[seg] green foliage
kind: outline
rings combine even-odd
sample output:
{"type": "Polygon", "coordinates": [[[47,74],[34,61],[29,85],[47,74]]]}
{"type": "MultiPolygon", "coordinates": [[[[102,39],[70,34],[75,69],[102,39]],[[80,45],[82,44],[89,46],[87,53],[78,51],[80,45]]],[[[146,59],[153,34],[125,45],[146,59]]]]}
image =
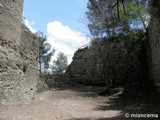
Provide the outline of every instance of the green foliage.
{"type": "Polygon", "coordinates": [[[39,38],[39,70],[41,75],[42,69],[43,67],[46,71],[49,67],[49,63],[51,59],[52,55],[53,55],[55,50],[51,50],[51,45],[45,41],[47,40],[46,36],[43,35],[43,33],[40,33],[39,38]]]}
{"type": "Polygon", "coordinates": [[[58,73],[62,73],[67,69],[68,63],[67,56],[65,56],[65,54],[61,52],[59,54],[58,52],[57,60],[55,60],[53,61],[54,65],[53,69],[55,69],[58,73]]]}
{"type": "Polygon", "coordinates": [[[87,18],[89,22],[88,25],[88,27],[90,31],[91,35],[92,35],[97,38],[99,38],[107,35],[108,36],[114,35],[115,33],[115,29],[118,25],[118,23],[115,17],[112,13],[112,5],[115,4],[109,1],[111,0],[89,0],[87,7],[88,8],[88,12],[86,12],[87,18]]]}
{"type": "Polygon", "coordinates": [[[129,32],[129,36],[131,40],[137,40],[141,38],[142,39],[145,39],[146,36],[144,31],[142,30],[132,29],[134,30],[132,30],[129,32]],[[145,38],[143,38],[143,37],[144,37],[145,38]]]}
{"type": "Polygon", "coordinates": [[[138,24],[142,24],[145,29],[146,29],[146,24],[144,23],[148,21],[148,17],[146,16],[149,16],[147,12],[147,8],[144,6],[145,5],[139,2],[134,1],[136,0],[128,0],[128,4],[125,9],[125,14],[123,10],[124,9],[120,9],[119,13],[120,15],[120,19],[126,21],[128,21],[132,24],[134,23],[131,23],[133,20],[136,22],[140,21],[141,23],[138,24]]]}
{"type": "MultiPolygon", "coordinates": [[[[149,4],[149,0],[93,0],[89,0],[88,5],[88,12],[86,13],[88,20],[88,27],[90,30],[92,36],[98,40],[105,38],[111,38],[109,39],[104,39],[111,44],[105,47],[106,51],[101,57],[103,65],[102,76],[106,83],[107,89],[110,89],[115,86],[113,85],[118,82],[123,83],[135,84],[137,82],[144,84],[149,78],[149,57],[148,52],[150,47],[149,45],[147,33],[148,33],[147,25],[149,18],[148,8],[149,4]]],[[[157,6],[158,2],[155,0],[152,6],[157,6]]],[[[157,12],[154,15],[155,9],[151,11],[155,18],[157,12]]],[[[93,38],[92,44],[96,43],[93,38]]],[[[99,51],[101,51],[102,43],[99,51]]],[[[159,9],[158,10],[159,13],[159,9]]]]}
{"type": "Polygon", "coordinates": [[[91,39],[90,43],[91,41],[91,45],[97,44],[98,42],[99,41],[95,39],[91,39]]]}
{"type": "Polygon", "coordinates": [[[128,34],[129,30],[136,27],[139,29],[141,25],[141,29],[142,29],[142,25],[145,30],[147,29],[146,23],[148,22],[149,18],[148,12],[147,11],[147,7],[145,6],[146,2],[144,2],[141,0],[122,0],[124,1],[118,0],[112,0],[114,1],[106,0],[89,0],[88,5],[88,12],[86,12],[87,17],[88,21],[88,27],[92,36],[97,38],[110,37],[128,34]]]}
{"type": "Polygon", "coordinates": [[[29,64],[27,63],[23,63],[22,66],[22,71],[25,73],[27,70],[29,66],[29,64]]]}

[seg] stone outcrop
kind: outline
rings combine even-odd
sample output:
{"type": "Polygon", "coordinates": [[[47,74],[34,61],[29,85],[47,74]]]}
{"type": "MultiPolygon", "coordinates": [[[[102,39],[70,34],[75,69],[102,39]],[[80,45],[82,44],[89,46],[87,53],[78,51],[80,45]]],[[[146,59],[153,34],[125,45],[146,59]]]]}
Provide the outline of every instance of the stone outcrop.
{"type": "Polygon", "coordinates": [[[34,98],[36,89],[36,81],[38,77],[37,70],[37,63],[38,51],[37,46],[34,39],[35,38],[31,32],[23,25],[22,24],[22,18],[23,0],[1,0],[0,3],[0,56],[0,103],[6,104],[10,103],[14,103],[27,102],[34,98]]]}
{"type": "Polygon", "coordinates": [[[77,51],[74,55],[72,63],[69,65],[67,70],[66,73],[67,74],[70,76],[71,81],[78,83],[90,85],[88,84],[104,84],[104,80],[103,82],[101,75],[102,77],[101,71],[102,67],[100,66],[103,65],[99,62],[101,61],[99,58],[99,48],[98,46],[94,46],[90,48],[85,48],[77,50],[77,51]]]}
{"type": "Polygon", "coordinates": [[[70,76],[71,81],[73,82],[90,85],[106,85],[105,80],[107,80],[111,79],[112,81],[111,85],[116,85],[124,83],[127,80],[133,80],[140,78],[140,67],[138,67],[141,63],[139,58],[138,58],[140,51],[139,46],[140,48],[141,44],[136,42],[130,43],[133,41],[131,41],[126,37],[122,38],[118,38],[114,37],[116,38],[111,38],[93,42],[90,47],[88,47],[81,49],[77,50],[77,51],[74,55],[72,63],[69,66],[66,72],[66,74],[70,76]]]}

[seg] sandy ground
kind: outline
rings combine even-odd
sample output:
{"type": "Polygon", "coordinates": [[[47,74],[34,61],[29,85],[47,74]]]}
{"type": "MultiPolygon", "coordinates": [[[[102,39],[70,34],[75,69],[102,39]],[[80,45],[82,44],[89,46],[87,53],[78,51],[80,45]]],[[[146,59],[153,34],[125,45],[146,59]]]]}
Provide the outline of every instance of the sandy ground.
{"type": "MultiPolygon", "coordinates": [[[[84,87],[79,87],[79,88],[59,90],[51,90],[43,92],[37,94],[37,98],[32,102],[28,104],[12,105],[0,105],[0,120],[125,120],[124,116],[126,112],[137,112],[144,108],[144,104],[138,104],[131,101],[126,102],[125,100],[120,101],[117,94],[108,97],[98,96],[97,93],[101,88],[100,89],[96,88],[84,87]],[[114,104],[114,100],[116,100],[115,102],[114,104]]],[[[151,106],[148,107],[151,108],[151,106]]]]}

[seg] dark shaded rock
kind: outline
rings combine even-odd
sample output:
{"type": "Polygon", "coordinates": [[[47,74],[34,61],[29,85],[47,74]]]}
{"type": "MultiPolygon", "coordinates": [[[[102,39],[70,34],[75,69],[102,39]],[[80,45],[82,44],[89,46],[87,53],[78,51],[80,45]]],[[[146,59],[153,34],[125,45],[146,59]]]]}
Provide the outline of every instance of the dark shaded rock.
{"type": "Polygon", "coordinates": [[[143,79],[147,80],[149,76],[145,74],[148,74],[148,69],[144,71],[144,69],[147,67],[143,67],[148,63],[144,60],[147,57],[141,56],[143,52],[142,47],[142,39],[141,39],[143,36],[138,39],[130,39],[130,37],[126,36],[124,37],[114,37],[97,41],[93,42],[90,47],[88,47],[81,49],[77,50],[73,58],[72,62],[69,66],[65,74],[69,75],[70,79],[70,81],[81,84],[90,85],[100,85],[104,86],[108,84],[112,87],[118,86],[126,84],[131,84],[135,82],[139,83],[138,84],[137,86],[142,83],[143,79]]]}

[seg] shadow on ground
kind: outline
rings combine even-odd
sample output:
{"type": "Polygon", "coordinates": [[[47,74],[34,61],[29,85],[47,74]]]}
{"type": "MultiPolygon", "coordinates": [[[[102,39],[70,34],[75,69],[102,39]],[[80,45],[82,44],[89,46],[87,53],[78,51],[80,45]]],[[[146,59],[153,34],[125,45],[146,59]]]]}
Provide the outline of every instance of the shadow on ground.
{"type": "Polygon", "coordinates": [[[57,90],[61,91],[66,90],[77,92],[79,93],[79,96],[86,97],[97,97],[100,95],[98,94],[106,90],[106,87],[92,86],[78,85],[74,86],[63,87],[57,90]]]}
{"type": "MultiPolygon", "coordinates": [[[[156,92],[149,93],[147,94],[143,94],[137,95],[137,93],[133,94],[127,94],[122,92],[121,94],[117,94],[118,92],[113,95],[109,96],[106,97],[106,101],[104,103],[97,105],[97,107],[92,110],[95,111],[113,111],[111,110],[121,111],[120,115],[108,118],[73,118],[69,120],[159,120],[160,118],[160,93],[156,92]],[[156,114],[150,117],[139,117],[140,114],[156,114]],[[136,114],[132,116],[136,116],[135,118],[131,117],[131,114],[136,114]],[[126,114],[130,116],[125,117],[126,114]]],[[[82,87],[74,87],[66,89],[69,90],[79,92],[81,93],[80,96],[87,97],[99,97],[98,93],[99,93],[106,89],[103,87],[93,87],[89,86],[89,87],[84,86],[86,87],[80,86],[82,87]],[[89,93],[91,94],[86,94],[89,93]]],[[[120,90],[119,92],[121,92],[120,90]]]]}
{"type": "Polygon", "coordinates": [[[120,116],[115,116],[117,117],[107,118],[97,118],[99,119],[93,118],[78,118],[68,119],[71,120],[126,120],[120,116]]]}
{"type": "Polygon", "coordinates": [[[122,112],[123,113],[119,116],[118,116],[111,118],[105,118],[95,119],[98,120],[125,120],[123,119],[132,120],[147,120],[145,119],[154,120],[159,120],[160,118],[160,93],[158,93],[154,92],[147,95],[137,96],[133,96],[125,95],[123,94],[117,97],[109,97],[110,101],[105,103],[107,105],[102,105],[96,106],[98,107],[93,110],[107,111],[108,110],[121,110],[122,112]],[[138,114],[158,114],[154,116],[156,117],[155,118],[149,117],[151,118],[142,118],[138,117],[138,114]],[[131,118],[131,114],[136,114],[137,118],[131,118]],[[126,118],[125,116],[126,114],[130,116],[126,118]],[[157,115],[159,115],[158,119],[157,116],[157,115]]]}

